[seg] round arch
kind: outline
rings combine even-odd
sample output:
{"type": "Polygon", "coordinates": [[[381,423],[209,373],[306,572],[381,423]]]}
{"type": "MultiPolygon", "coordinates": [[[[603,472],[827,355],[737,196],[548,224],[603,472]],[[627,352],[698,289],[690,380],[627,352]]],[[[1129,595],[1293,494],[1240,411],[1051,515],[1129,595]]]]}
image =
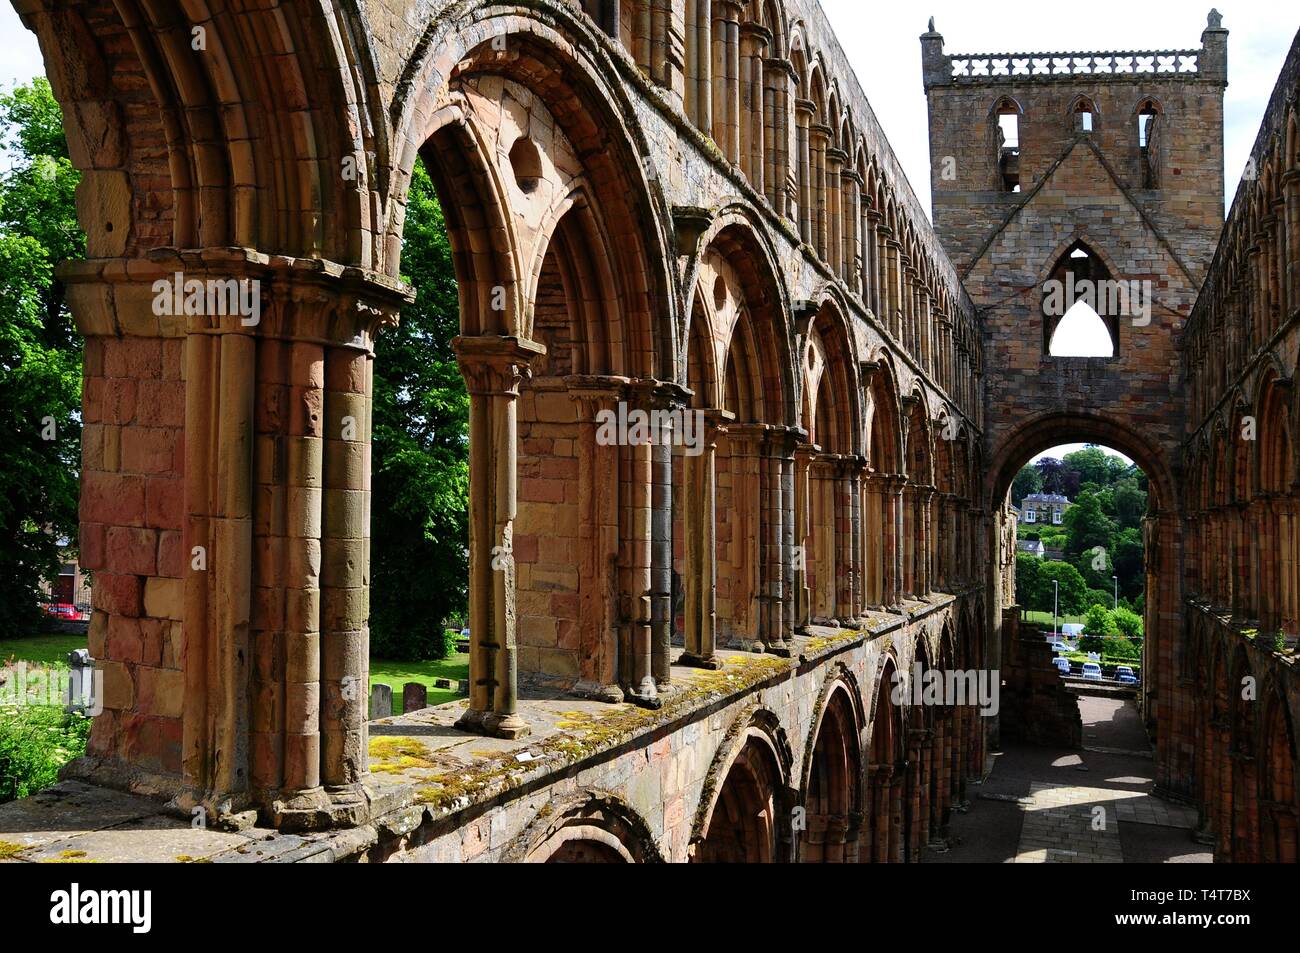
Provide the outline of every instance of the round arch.
{"type": "Polygon", "coordinates": [[[811,863],[852,862],[857,860],[863,813],[865,774],[861,740],[864,721],[860,691],[852,672],[842,665],[836,665],[828,675],[823,685],[815,718],[806,743],[801,789],[801,802],[806,808],[806,832],[799,842],[799,861],[811,863]]]}
{"type": "Polygon", "coordinates": [[[1146,473],[1155,492],[1154,497],[1159,511],[1178,512],[1180,497],[1176,490],[1174,466],[1151,443],[1129,427],[1105,416],[1086,413],[1065,414],[1052,412],[1038,415],[1014,430],[993,452],[985,475],[987,499],[995,505],[1005,497],[1018,470],[1037,453],[1061,444],[1087,442],[1108,446],[1127,455],[1146,473]]]}
{"type": "Polygon", "coordinates": [[[767,708],[754,708],[738,716],[719,748],[706,778],[703,795],[695,816],[688,855],[692,862],[772,862],[786,859],[788,844],[779,827],[780,819],[789,815],[787,784],[793,762],[792,751],[777,715],[767,708]]]}
{"type": "Polygon", "coordinates": [[[539,812],[505,852],[502,862],[545,863],[600,862],[625,863],[659,863],[664,861],[652,833],[643,818],[621,798],[607,791],[589,790],[555,804],[549,804],[544,812],[539,812]]]}

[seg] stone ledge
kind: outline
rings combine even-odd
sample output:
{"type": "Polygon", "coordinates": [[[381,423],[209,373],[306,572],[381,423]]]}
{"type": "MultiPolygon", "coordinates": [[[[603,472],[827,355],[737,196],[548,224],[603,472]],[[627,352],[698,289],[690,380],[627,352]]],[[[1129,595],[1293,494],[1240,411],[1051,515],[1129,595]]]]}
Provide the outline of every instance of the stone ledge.
{"type": "Polygon", "coordinates": [[[877,639],[885,647],[907,624],[955,603],[953,596],[937,594],[907,604],[908,616],[868,612],[863,631],[812,627],[807,635],[793,635],[794,652],[790,659],[725,649],[718,652],[724,666],[718,672],[673,666],[673,686],[660,710],[579,700],[560,692],[535,692],[521,700],[520,712],[533,728],[531,736],[516,741],[479,737],[453,728],[465,702],[455,702],[371,723],[371,774],[365,785],[373,807],[371,823],[346,830],[297,834],[257,825],[240,830],[194,827],[190,816],[154,799],[70,779],[32,797],[0,806],[0,863],[32,862],[279,863],[363,860],[393,852],[407,835],[421,828],[427,837],[460,826],[490,809],[555,782],[559,777],[600,764],[651,742],[647,739],[703,719],[766,686],[790,677],[877,639]]]}

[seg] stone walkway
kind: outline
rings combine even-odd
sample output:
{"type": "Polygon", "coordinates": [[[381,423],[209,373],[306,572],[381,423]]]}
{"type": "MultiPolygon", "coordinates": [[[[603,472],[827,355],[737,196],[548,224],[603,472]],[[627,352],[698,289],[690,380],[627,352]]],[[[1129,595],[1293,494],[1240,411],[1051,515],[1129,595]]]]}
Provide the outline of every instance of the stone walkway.
{"type": "Polygon", "coordinates": [[[979,862],[1035,863],[1210,862],[1210,853],[1191,839],[1198,818],[1195,808],[1162,800],[1152,794],[1153,761],[1132,701],[1086,698],[1080,700],[1084,724],[1084,750],[1069,751],[1009,744],[994,757],[994,769],[984,783],[968,787],[969,812],[953,816],[947,853],[928,855],[926,861],[946,863],[979,862]]]}
{"type": "Polygon", "coordinates": [[[1197,812],[1186,806],[1171,804],[1148,795],[1085,786],[1060,786],[1032,781],[1030,795],[1020,802],[1025,812],[1015,863],[1118,863],[1123,861],[1120,821],[1191,830],[1196,826],[1197,812]]]}

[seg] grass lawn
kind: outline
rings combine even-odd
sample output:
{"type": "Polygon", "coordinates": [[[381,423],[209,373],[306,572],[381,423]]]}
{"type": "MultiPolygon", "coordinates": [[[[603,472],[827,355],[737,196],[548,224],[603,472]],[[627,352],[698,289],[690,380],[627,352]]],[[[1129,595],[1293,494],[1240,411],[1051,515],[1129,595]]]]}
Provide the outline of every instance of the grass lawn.
{"type": "MultiPolygon", "coordinates": [[[[1053,616],[1050,611],[1042,612],[1026,610],[1022,612],[1023,621],[1044,625],[1050,630],[1053,622],[1053,616]]],[[[1068,615],[1062,614],[1057,616],[1058,626],[1068,623],[1075,623],[1082,624],[1086,623],[1086,617],[1081,615],[1068,615]]]]}
{"type": "Polygon", "coordinates": [[[40,665],[66,667],[68,653],[87,647],[87,638],[83,635],[59,634],[47,634],[13,639],[0,639],[0,664],[11,659],[40,665]]]}
{"type": "MultiPolygon", "coordinates": [[[[434,688],[434,679],[439,678],[468,681],[468,654],[456,654],[443,660],[422,662],[408,662],[372,659],[370,663],[370,677],[372,685],[376,681],[388,684],[394,689],[394,713],[401,713],[403,684],[411,681],[423,683],[428,689],[429,705],[437,705],[463,697],[451,690],[434,688]]],[[[13,639],[0,639],[0,663],[10,660],[27,662],[31,664],[66,667],[68,652],[88,646],[85,636],[58,634],[50,634],[13,639]]]]}
{"type": "Polygon", "coordinates": [[[407,682],[418,682],[424,684],[428,690],[428,705],[438,705],[462,697],[452,690],[433,688],[434,678],[444,678],[464,681],[468,680],[469,659],[468,654],[459,653],[442,660],[421,662],[407,662],[370,659],[370,683],[381,682],[393,687],[393,713],[402,713],[402,685],[407,682]]]}

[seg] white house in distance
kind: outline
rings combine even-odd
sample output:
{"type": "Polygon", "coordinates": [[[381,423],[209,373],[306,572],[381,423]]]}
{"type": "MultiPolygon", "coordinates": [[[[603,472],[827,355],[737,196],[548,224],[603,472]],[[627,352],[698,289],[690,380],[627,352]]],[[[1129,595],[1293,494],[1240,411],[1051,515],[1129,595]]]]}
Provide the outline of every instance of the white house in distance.
{"type": "Polygon", "coordinates": [[[1027,524],[1041,523],[1053,525],[1062,525],[1064,514],[1072,504],[1065,496],[1058,494],[1029,494],[1023,500],[1020,507],[1020,522],[1027,524]]]}

